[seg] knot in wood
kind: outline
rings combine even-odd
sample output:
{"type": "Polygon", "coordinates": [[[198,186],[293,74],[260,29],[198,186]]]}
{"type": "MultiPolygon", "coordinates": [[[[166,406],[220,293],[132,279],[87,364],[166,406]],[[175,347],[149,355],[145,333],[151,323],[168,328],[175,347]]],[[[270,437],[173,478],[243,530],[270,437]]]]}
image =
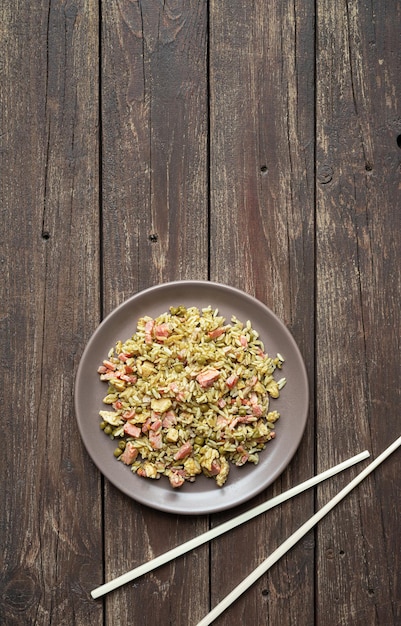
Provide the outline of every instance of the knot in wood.
{"type": "Polygon", "coordinates": [[[333,177],[333,170],[331,166],[327,165],[323,165],[318,169],[317,176],[319,183],[324,184],[330,183],[333,177]]]}
{"type": "Polygon", "coordinates": [[[23,571],[19,570],[14,573],[12,578],[6,583],[2,593],[5,603],[13,613],[22,613],[28,610],[37,600],[39,586],[36,581],[34,575],[23,571]]]}
{"type": "Polygon", "coordinates": [[[78,13],[78,9],[76,5],[75,4],[71,4],[67,6],[66,6],[64,12],[65,10],[65,15],[66,19],[73,20],[75,21],[76,17],[78,13]]]}

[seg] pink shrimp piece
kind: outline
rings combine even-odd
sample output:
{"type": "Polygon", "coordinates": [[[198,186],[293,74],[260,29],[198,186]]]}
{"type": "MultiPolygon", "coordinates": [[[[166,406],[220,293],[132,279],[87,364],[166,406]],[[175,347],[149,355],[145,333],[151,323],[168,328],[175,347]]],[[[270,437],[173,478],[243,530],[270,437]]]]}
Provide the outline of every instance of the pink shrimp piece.
{"type": "Polygon", "coordinates": [[[220,377],[220,373],[217,369],[213,368],[211,368],[201,373],[196,376],[196,379],[202,388],[206,388],[212,385],[214,381],[215,381],[220,377]]]}
{"type": "Polygon", "coordinates": [[[135,376],[131,376],[126,374],[122,374],[120,377],[122,381],[123,380],[131,384],[136,384],[137,380],[137,377],[135,376]]]}
{"type": "Polygon", "coordinates": [[[165,323],[161,323],[163,324],[156,325],[153,330],[155,336],[158,341],[162,341],[169,336],[170,332],[168,325],[165,323]]]}
{"type": "Polygon", "coordinates": [[[189,442],[185,442],[179,449],[174,456],[174,460],[180,460],[186,458],[192,451],[192,444],[189,442]]]}
{"type": "Polygon", "coordinates": [[[243,455],[238,459],[238,460],[236,463],[237,466],[241,466],[245,464],[248,460],[249,456],[249,454],[242,445],[239,445],[237,448],[237,452],[243,455]]]}
{"type": "Polygon", "coordinates": [[[240,424],[241,423],[250,423],[254,422],[254,415],[247,415],[243,416],[240,416],[238,420],[240,424]]]}
{"type": "Polygon", "coordinates": [[[154,325],[154,320],[148,320],[145,324],[145,343],[148,344],[152,343],[152,333],[154,325]]]}
{"type": "Polygon", "coordinates": [[[149,440],[152,447],[154,449],[158,450],[162,448],[163,444],[162,439],[162,435],[160,431],[161,430],[157,431],[149,430],[149,440]]]}
{"type": "Polygon", "coordinates": [[[239,467],[243,465],[247,462],[249,458],[249,454],[248,453],[245,453],[236,461],[235,465],[239,467]]]}
{"type": "Polygon", "coordinates": [[[154,422],[153,420],[150,425],[150,430],[151,430],[155,432],[160,430],[162,426],[162,421],[157,417],[155,418],[156,413],[151,416],[154,418],[154,422]]]}
{"type": "Polygon", "coordinates": [[[247,338],[243,335],[241,335],[240,338],[240,342],[242,347],[246,348],[248,346],[248,342],[247,338]]]}
{"type": "Polygon", "coordinates": [[[237,375],[233,374],[231,374],[227,379],[226,381],[226,385],[231,389],[234,387],[237,382],[238,382],[239,378],[237,375]]]}
{"type": "Polygon", "coordinates": [[[172,382],[174,383],[170,383],[169,388],[171,392],[175,395],[176,400],[180,402],[185,400],[185,396],[184,392],[180,390],[177,384],[178,383],[172,382]]]}
{"type": "Polygon", "coordinates": [[[128,423],[126,423],[124,427],[124,434],[135,438],[139,438],[141,434],[141,429],[138,427],[132,424],[128,423]]]}
{"type": "Polygon", "coordinates": [[[249,402],[252,409],[253,416],[260,417],[264,414],[263,413],[262,407],[258,404],[258,397],[256,393],[252,392],[249,397],[249,402]]]}
{"type": "Polygon", "coordinates": [[[109,370],[115,371],[116,369],[116,365],[110,361],[106,360],[104,360],[103,363],[104,366],[109,370]]]}
{"type": "Polygon", "coordinates": [[[251,415],[247,415],[243,416],[238,416],[233,419],[229,425],[229,429],[232,430],[240,423],[249,423],[253,421],[254,421],[253,416],[251,415]]]}
{"type": "Polygon", "coordinates": [[[226,400],[224,398],[220,398],[217,403],[220,409],[224,408],[226,405],[226,400]]]}
{"type": "Polygon", "coordinates": [[[173,488],[178,488],[182,486],[184,484],[185,480],[184,476],[178,471],[174,471],[169,475],[169,479],[170,483],[173,488]]]}
{"type": "Polygon", "coordinates": [[[143,423],[142,427],[142,431],[143,433],[147,433],[149,431],[151,424],[151,419],[149,418],[143,423]]]}
{"type": "Polygon", "coordinates": [[[223,327],[219,327],[215,329],[209,332],[208,331],[208,336],[212,338],[217,338],[224,334],[226,329],[223,327]]]}
{"type": "Polygon", "coordinates": [[[166,412],[163,419],[163,423],[162,424],[163,428],[170,428],[177,423],[177,418],[174,412],[175,411],[169,410],[171,411],[166,412]]]}
{"type": "Polygon", "coordinates": [[[217,417],[216,424],[219,428],[227,426],[229,422],[227,418],[221,415],[220,415],[217,417]]]}
{"type": "Polygon", "coordinates": [[[122,417],[122,419],[127,421],[128,420],[133,419],[135,415],[135,410],[133,409],[129,409],[131,410],[124,411],[124,412],[121,417],[122,417]]]}
{"type": "Polygon", "coordinates": [[[263,415],[263,411],[261,406],[257,404],[253,404],[252,407],[252,414],[256,417],[262,417],[263,415]]]}
{"type": "Polygon", "coordinates": [[[229,430],[233,430],[240,421],[240,419],[241,418],[237,417],[233,419],[229,425],[229,430]]]}
{"type": "Polygon", "coordinates": [[[218,460],[214,459],[211,464],[211,470],[210,472],[212,476],[215,476],[219,474],[221,470],[221,466],[218,460]]]}
{"type": "Polygon", "coordinates": [[[131,442],[127,442],[124,452],[120,455],[120,460],[127,465],[131,465],[138,455],[138,449],[134,447],[134,446],[131,442]]]}
{"type": "Polygon", "coordinates": [[[115,371],[107,370],[106,373],[100,375],[100,380],[104,381],[109,380],[116,378],[119,378],[120,373],[115,371]]]}

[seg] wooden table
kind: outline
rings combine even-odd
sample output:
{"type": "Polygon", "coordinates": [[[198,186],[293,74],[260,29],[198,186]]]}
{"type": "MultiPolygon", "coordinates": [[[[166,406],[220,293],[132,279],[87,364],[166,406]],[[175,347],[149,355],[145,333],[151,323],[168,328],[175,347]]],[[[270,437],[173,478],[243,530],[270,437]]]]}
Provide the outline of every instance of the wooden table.
{"type": "MultiPolygon", "coordinates": [[[[378,1],[281,0],[142,1],[134,0],[2,1],[0,23],[1,125],[1,251],[2,443],[0,624],[194,626],[223,597],[360,470],[355,467],[253,521],[95,602],[89,594],[94,587],[366,448],[375,456],[401,434],[400,298],[401,206],[401,4],[396,0],[378,1]],[[73,408],[74,380],[84,347],[103,317],[132,294],[155,284],[180,279],[208,279],[237,287],[264,302],[282,319],[297,341],[307,366],[311,393],[308,426],[296,455],[276,482],[248,504],[211,516],[177,516],[133,502],[103,478],[86,453],[79,434],[73,408]]],[[[398,450],[218,619],[215,624],[250,626],[395,626],[401,624],[400,455],[398,450]]]]}

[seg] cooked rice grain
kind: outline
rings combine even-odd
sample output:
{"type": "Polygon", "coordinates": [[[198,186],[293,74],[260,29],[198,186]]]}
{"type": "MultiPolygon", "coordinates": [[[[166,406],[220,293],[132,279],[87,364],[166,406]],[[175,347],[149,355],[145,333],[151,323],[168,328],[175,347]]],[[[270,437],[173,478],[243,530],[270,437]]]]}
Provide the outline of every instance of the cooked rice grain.
{"type": "Polygon", "coordinates": [[[211,306],[203,309],[179,307],[173,307],[155,319],[146,316],[138,320],[136,333],[125,342],[118,341],[98,370],[100,379],[108,383],[107,394],[103,401],[110,408],[99,412],[102,419],[101,427],[107,435],[120,442],[114,454],[121,461],[131,466],[133,472],[145,477],[156,479],[163,475],[168,477],[173,487],[179,487],[186,481],[193,482],[200,473],[214,478],[218,486],[222,486],[227,480],[231,463],[239,467],[249,462],[258,464],[260,452],[275,435],[274,424],[280,416],[276,410],[269,411],[269,398],[278,398],[286,378],[275,381],[274,372],[281,368],[285,359],[279,354],[274,358],[269,357],[249,320],[244,324],[233,316],[229,324],[211,306]]]}

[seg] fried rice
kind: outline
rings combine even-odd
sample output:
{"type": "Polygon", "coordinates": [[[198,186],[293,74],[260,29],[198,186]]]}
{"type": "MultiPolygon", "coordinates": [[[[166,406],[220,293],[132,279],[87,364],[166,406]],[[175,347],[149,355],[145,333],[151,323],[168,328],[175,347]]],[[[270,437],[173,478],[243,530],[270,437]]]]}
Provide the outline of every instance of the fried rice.
{"type": "Polygon", "coordinates": [[[178,487],[202,474],[213,478],[218,486],[223,486],[228,477],[231,465],[239,466],[259,462],[259,454],[275,436],[275,424],[281,415],[275,410],[270,410],[270,399],[278,398],[286,378],[275,380],[274,374],[283,367],[284,359],[279,353],[273,358],[266,353],[257,331],[253,329],[250,321],[243,323],[233,316],[228,324],[216,309],[177,306],[154,319],[148,316],[139,318],[135,334],[124,342],[118,341],[98,370],[101,380],[108,383],[107,394],[103,400],[109,410],[100,410],[101,427],[106,435],[116,440],[117,446],[114,452],[116,459],[131,467],[133,472],[141,476],[156,479],[166,475],[173,487],[178,487]]]}

